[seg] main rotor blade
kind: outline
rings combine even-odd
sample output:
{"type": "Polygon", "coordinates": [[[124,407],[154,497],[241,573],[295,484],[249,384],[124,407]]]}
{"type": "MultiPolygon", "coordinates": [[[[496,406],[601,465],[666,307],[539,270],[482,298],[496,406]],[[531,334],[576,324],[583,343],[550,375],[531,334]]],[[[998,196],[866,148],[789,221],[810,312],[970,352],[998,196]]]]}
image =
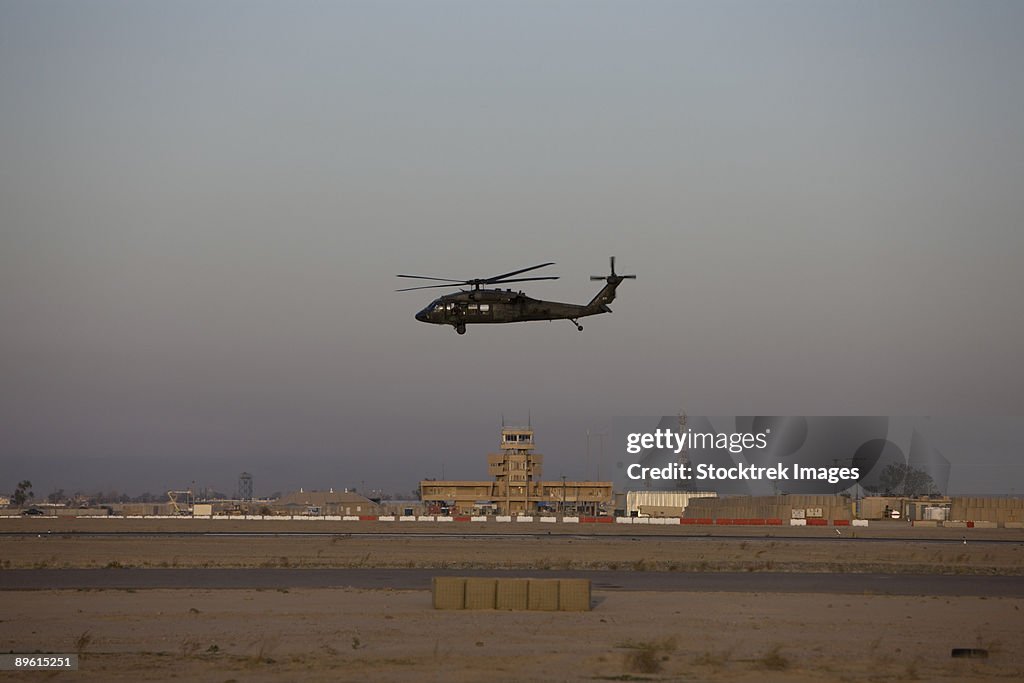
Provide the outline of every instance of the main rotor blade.
{"type": "Polygon", "coordinates": [[[515,279],[503,280],[495,282],[487,281],[487,284],[501,284],[517,282],[533,281],[546,280],[550,280],[559,279],[559,276],[543,276],[539,277],[517,278],[515,279]]]}
{"type": "Polygon", "coordinates": [[[518,270],[484,279],[483,282],[490,283],[495,283],[500,280],[522,273],[548,266],[554,265],[554,262],[549,262],[518,270]]]}
{"type": "MultiPolygon", "coordinates": [[[[406,288],[395,290],[397,292],[409,291],[432,288],[455,287],[463,285],[472,285],[477,284],[473,281],[463,282],[459,281],[453,284],[447,284],[429,285],[406,288]]],[[[559,276],[542,276],[540,277],[534,277],[510,279],[495,283],[482,282],[481,284],[502,284],[518,282],[534,281],[559,279],[559,276]]]]}
{"type": "Polygon", "coordinates": [[[433,280],[440,281],[456,283],[465,283],[465,280],[460,280],[444,278],[430,277],[425,276],[403,275],[396,275],[396,277],[415,279],[433,280]]]}
{"type": "Polygon", "coordinates": [[[406,288],[395,290],[397,292],[409,291],[416,290],[432,288],[441,288],[445,287],[450,288],[463,286],[465,283],[458,281],[450,284],[446,284],[430,285],[406,288]]]}

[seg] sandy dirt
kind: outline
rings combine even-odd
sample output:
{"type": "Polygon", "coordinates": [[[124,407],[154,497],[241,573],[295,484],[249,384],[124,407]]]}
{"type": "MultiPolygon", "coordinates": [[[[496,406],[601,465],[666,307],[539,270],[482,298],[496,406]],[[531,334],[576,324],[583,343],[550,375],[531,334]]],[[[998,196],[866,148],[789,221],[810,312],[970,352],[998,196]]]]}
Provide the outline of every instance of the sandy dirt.
{"type": "Polygon", "coordinates": [[[382,538],[341,534],[310,536],[82,536],[46,534],[5,537],[0,568],[203,567],[287,567],[310,568],[357,567],[520,569],[629,569],[645,571],[765,571],[905,573],[1024,574],[1024,543],[955,543],[932,541],[849,541],[837,536],[814,541],[776,538],[650,538],[630,536],[505,538],[485,535],[467,538],[424,537],[413,535],[382,538]]]}
{"type": "MultiPolygon", "coordinates": [[[[209,681],[309,680],[314,681],[461,681],[692,680],[737,681],[1019,680],[1024,674],[1024,651],[1020,639],[1024,599],[944,598],[711,593],[595,593],[595,609],[587,613],[433,611],[428,592],[329,589],[278,591],[223,590],[83,591],[6,592],[0,631],[0,651],[81,652],[80,671],[31,674],[40,680],[117,681],[186,679],[209,681]],[[986,648],[989,659],[952,659],[953,647],[986,648]]],[[[0,680],[29,680],[27,675],[7,673],[0,680]]]]}

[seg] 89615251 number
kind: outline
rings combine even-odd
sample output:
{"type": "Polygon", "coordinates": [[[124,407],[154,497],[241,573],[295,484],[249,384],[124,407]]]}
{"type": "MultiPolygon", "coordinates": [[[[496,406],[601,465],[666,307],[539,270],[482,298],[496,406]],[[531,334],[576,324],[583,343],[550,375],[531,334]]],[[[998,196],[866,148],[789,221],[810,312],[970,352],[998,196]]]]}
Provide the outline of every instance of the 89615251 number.
{"type": "Polygon", "coordinates": [[[74,654],[2,654],[0,658],[0,670],[5,671],[28,670],[78,670],[78,656],[74,654]]]}

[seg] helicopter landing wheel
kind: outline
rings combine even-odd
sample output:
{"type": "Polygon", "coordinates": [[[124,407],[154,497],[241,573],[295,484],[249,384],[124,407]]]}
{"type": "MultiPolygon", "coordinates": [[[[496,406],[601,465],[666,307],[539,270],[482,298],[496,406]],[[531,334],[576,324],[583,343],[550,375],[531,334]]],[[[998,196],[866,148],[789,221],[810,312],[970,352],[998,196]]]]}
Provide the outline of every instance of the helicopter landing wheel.
{"type": "Polygon", "coordinates": [[[578,324],[577,325],[577,330],[581,332],[583,331],[583,326],[578,324]]]}
{"type": "Polygon", "coordinates": [[[466,332],[466,328],[465,324],[460,324],[455,327],[456,332],[460,335],[464,335],[466,332]]]}

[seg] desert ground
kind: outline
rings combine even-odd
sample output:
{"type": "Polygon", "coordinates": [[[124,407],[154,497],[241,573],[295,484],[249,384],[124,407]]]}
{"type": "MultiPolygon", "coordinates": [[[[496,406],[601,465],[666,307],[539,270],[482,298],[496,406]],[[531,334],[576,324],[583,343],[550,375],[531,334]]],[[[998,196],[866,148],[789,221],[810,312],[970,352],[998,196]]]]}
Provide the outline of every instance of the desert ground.
{"type": "Polygon", "coordinates": [[[434,611],[427,591],[365,591],[339,589],[256,591],[249,590],[57,591],[5,593],[0,650],[20,652],[43,650],[81,653],[78,672],[3,674],[3,680],[150,681],[177,679],[212,681],[479,681],[697,680],[736,681],[1020,680],[1024,673],[1024,654],[1019,641],[1024,599],[1008,599],[706,593],[596,593],[594,610],[580,613],[465,611],[434,611]],[[950,656],[953,647],[985,648],[988,659],[955,659],[950,656]]]}
{"type": "Polygon", "coordinates": [[[935,538],[907,538],[900,543],[888,538],[853,538],[851,533],[813,537],[791,537],[767,534],[744,537],[719,536],[610,534],[576,535],[537,533],[511,536],[484,533],[460,535],[327,533],[312,535],[265,534],[168,535],[138,534],[82,535],[42,530],[5,536],[0,567],[12,569],[135,567],[143,568],[198,567],[326,568],[349,567],[513,569],[631,569],[651,571],[764,571],[983,574],[1024,575],[1024,534],[1015,529],[1000,542],[935,538]]]}
{"type": "MultiPolygon", "coordinates": [[[[595,590],[592,612],[434,611],[429,591],[338,588],[4,590],[0,629],[0,652],[80,653],[80,669],[74,672],[0,672],[0,680],[113,681],[188,679],[208,681],[408,681],[587,681],[591,680],[736,681],[1019,680],[1024,677],[1024,597],[728,592],[716,593],[595,590]],[[951,658],[952,648],[986,649],[986,659],[951,658]]],[[[833,535],[812,537],[748,530],[741,536],[650,534],[623,529],[589,535],[514,529],[521,534],[450,535],[426,532],[389,536],[344,532],[295,536],[282,533],[195,535],[148,533],[84,535],[25,522],[7,522],[0,565],[5,569],[134,568],[424,568],[509,570],[519,575],[543,576],[546,570],[627,569],[631,571],[694,572],[724,571],[1003,575],[1024,575],[1024,538],[1017,534],[993,541],[908,535],[903,541],[833,535]]]]}

